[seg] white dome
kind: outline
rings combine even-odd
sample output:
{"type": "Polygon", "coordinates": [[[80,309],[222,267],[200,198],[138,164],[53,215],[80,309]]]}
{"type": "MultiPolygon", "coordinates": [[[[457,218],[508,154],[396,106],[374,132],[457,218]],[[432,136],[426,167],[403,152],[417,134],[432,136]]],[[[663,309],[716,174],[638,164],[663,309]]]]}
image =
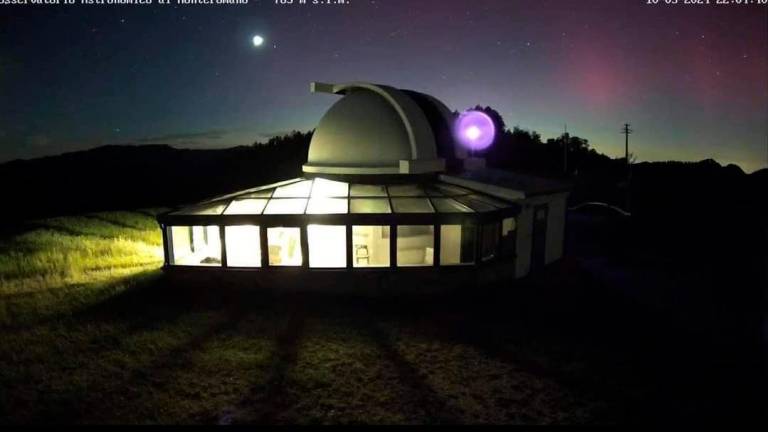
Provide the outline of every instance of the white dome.
{"type": "Polygon", "coordinates": [[[345,95],[327,111],[316,129],[310,145],[308,160],[303,172],[323,174],[409,174],[437,172],[444,170],[444,161],[437,158],[435,139],[432,129],[424,113],[414,101],[403,92],[390,87],[363,83],[336,85],[312,83],[313,91],[345,95]]]}

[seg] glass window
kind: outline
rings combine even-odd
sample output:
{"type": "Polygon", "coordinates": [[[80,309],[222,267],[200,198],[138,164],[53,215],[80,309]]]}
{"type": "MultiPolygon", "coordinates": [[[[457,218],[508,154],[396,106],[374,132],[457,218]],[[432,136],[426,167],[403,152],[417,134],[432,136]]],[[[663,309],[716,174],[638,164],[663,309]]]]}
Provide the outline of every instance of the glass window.
{"type": "Polygon", "coordinates": [[[390,267],[390,226],[353,226],[352,254],[353,266],[358,268],[381,267],[390,267]]]}
{"type": "Polygon", "coordinates": [[[440,260],[440,265],[444,265],[448,266],[452,265],[471,264],[475,262],[475,237],[476,231],[475,226],[469,225],[441,225],[440,260]]]}
{"type": "Polygon", "coordinates": [[[301,266],[303,262],[301,246],[301,228],[272,227],[267,229],[269,261],[269,266],[301,266]]]}
{"type": "Polygon", "coordinates": [[[278,187],[275,191],[273,195],[274,198],[308,198],[312,189],[313,180],[306,180],[284,186],[278,187]]]}
{"type": "Polygon", "coordinates": [[[475,211],[480,212],[486,212],[495,211],[497,208],[494,206],[484,202],[464,196],[460,197],[457,197],[456,200],[466,205],[475,211]]]}
{"type": "Polygon", "coordinates": [[[387,197],[386,187],[379,185],[366,185],[354,184],[351,186],[350,197],[387,197]]]}
{"type": "Polygon", "coordinates": [[[236,197],[239,199],[266,199],[271,198],[274,191],[274,189],[261,190],[261,191],[252,192],[236,197]]]}
{"type": "Polygon", "coordinates": [[[485,261],[492,259],[496,257],[500,238],[500,223],[495,223],[484,225],[482,229],[481,254],[482,260],[485,261]]]}
{"type": "Polygon", "coordinates": [[[426,198],[392,198],[392,204],[393,208],[396,213],[433,213],[434,211],[428,199],[426,198]]]}
{"type": "Polygon", "coordinates": [[[509,207],[509,204],[505,202],[486,195],[473,194],[468,196],[467,198],[478,201],[500,208],[509,207]]]}
{"type": "Polygon", "coordinates": [[[225,239],[227,255],[227,265],[230,267],[261,267],[260,226],[225,226],[225,239]]]}
{"type": "Polygon", "coordinates": [[[396,185],[388,186],[389,195],[392,197],[398,196],[403,197],[426,196],[426,192],[419,185],[396,185]]]}
{"type": "Polygon", "coordinates": [[[219,202],[215,203],[203,204],[187,208],[174,213],[180,215],[221,215],[227,206],[226,202],[223,203],[219,202]]]}
{"type": "Polygon", "coordinates": [[[507,218],[502,221],[502,231],[501,233],[502,237],[501,241],[502,253],[502,257],[507,258],[514,257],[516,250],[516,222],[515,218],[507,218]]]}
{"type": "Polygon", "coordinates": [[[347,197],[349,193],[349,186],[347,183],[328,180],[319,178],[314,180],[314,186],[312,187],[311,196],[314,198],[341,197],[347,197]]]}
{"type": "Polygon", "coordinates": [[[307,207],[306,214],[346,214],[348,209],[348,203],[347,198],[311,198],[307,207]]]}
{"type": "Polygon", "coordinates": [[[451,198],[432,198],[431,200],[433,205],[436,210],[441,213],[471,213],[474,211],[466,206],[451,198]]]}
{"type": "Polygon", "coordinates": [[[502,236],[506,236],[510,234],[511,232],[516,230],[516,222],[515,218],[507,218],[502,221],[502,236]]]}
{"type": "Polygon", "coordinates": [[[445,194],[438,189],[433,186],[426,186],[424,189],[427,195],[431,197],[438,197],[445,196],[445,194]]]}
{"type": "Polygon", "coordinates": [[[465,195],[471,193],[471,191],[467,189],[457,186],[444,183],[439,183],[434,185],[434,187],[448,196],[454,196],[465,195]]]}
{"type": "Polygon", "coordinates": [[[354,214],[386,214],[391,213],[390,205],[388,199],[376,198],[357,198],[355,199],[350,199],[350,212],[354,214]]]}
{"type": "Polygon", "coordinates": [[[397,226],[397,264],[400,267],[417,266],[430,266],[434,265],[434,230],[432,225],[424,225],[422,226],[397,226]]]}
{"type": "Polygon", "coordinates": [[[227,208],[224,214],[227,215],[260,215],[268,203],[268,199],[243,199],[233,201],[227,208]]]}
{"type": "Polygon", "coordinates": [[[173,251],[173,265],[202,266],[221,266],[221,247],[219,226],[174,226],[170,228],[173,251]]]}
{"type": "Polygon", "coordinates": [[[304,214],[307,204],[308,199],[273,199],[269,201],[264,212],[265,215],[286,214],[304,214]]]}
{"type": "Polygon", "coordinates": [[[309,266],[313,268],[345,268],[347,259],[346,254],[346,226],[308,225],[307,230],[309,253],[309,266]]]}

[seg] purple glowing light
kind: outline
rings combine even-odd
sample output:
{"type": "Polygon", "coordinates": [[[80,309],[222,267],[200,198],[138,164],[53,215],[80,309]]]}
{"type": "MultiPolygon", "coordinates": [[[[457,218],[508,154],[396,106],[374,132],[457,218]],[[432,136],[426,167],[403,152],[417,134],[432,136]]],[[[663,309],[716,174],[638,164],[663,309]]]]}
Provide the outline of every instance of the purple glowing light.
{"type": "Polygon", "coordinates": [[[454,132],[457,140],[466,148],[473,151],[486,149],[494,142],[496,132],[493,120],[486,114],[480,111],[466,111],[457,118],[454,132]]]}

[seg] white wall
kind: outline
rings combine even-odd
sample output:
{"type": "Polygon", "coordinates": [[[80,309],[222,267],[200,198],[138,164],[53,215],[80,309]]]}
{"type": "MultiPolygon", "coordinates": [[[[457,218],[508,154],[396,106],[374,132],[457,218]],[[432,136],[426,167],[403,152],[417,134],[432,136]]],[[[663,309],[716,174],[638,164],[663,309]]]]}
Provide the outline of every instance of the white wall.
{"type": "Polygon", "coordinates": [[[517,218],[517,242],[516,247],[517,253],[515,277],[521,278],[527,275],[530,271],[532,243],[533,223],[533,208],[528,200],[520,202],[522,209],[517,218]]]}
{"type": "Polygon", "coordinates": [[[562,258],[563,252],[566,212],[566,206],[567,194],[563,193],[549,196],[548,204],[549,210],[547,223],[545,263],[550,264],[562,258]]]}
{"type": "Polygon", "coordinates": [[[517,250],[516,277],[521,278],[527,275],[531,268],[531,262],[534,215],[534,207],[543,204],[548,204],[548,213],[546,239],[545,264],[550,264],[560,259],[563,254],[563,247],[568,193],[559,193],[557,194],[532,197],[519,202],[523,207],[517,219],[517,250]]]}

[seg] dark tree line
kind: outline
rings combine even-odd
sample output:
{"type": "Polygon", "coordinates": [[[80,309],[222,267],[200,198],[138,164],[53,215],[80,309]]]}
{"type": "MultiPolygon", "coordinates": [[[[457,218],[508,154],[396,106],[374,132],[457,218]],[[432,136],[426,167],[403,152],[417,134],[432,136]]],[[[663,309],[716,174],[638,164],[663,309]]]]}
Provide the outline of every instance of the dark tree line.
{"type": "Polygon", "coordinates": [[[571,202],[581,202],[591,200],[622,204],[626,185],[626,164],[624,159],[613,159],[591,148],[588,139],[566,133],[558,137],[543,141],[540,133],[515,126],[509,129],[500,113],[491,107],[476,106],[472,109],[484,112],[493,120],[498,134],[493,144],[485,150],[477,152],[476,156],[485,158],[490,167],[550,178],[563,179],[575,184],[571,202]]]}

